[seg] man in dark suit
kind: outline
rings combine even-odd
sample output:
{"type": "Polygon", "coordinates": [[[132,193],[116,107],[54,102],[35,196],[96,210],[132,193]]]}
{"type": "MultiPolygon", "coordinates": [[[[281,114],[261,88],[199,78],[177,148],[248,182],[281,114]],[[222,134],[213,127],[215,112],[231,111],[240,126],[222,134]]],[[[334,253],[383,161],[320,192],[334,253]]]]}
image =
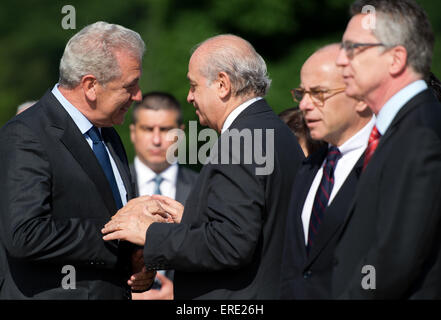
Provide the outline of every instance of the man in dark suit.
{"type": "Polygon", "coordinates": [[[367,146],[369,136],[375,121],[372,113],[365,103],[349,97],[344,92],[345,87],[340,69],[334,64],[341,46],[334,44],[320,49],[305,62],[301,70],[301,87],[293,90],[294,98],[299,104],[312,138],[316,140],[322,140],[329,143],[305,160],[295,180],[287,219],[281,277],[282,288],[281,295],[282,299],[329,299],[331,295],[331,276],[337,231],[343,222],[354,194],[361,170],[363,154],[367,146]],[[333,156],[333,149],[338,152],[334,165],[328,174],[327,168],[331,165],[328,160],[333,156]],[[325,188],[329,199],[319,197],[325,188]],[[326,184],[328,178],[332,180],[332,184],[326,184]]]}
{"type": "Polygon", "coordinates": [[[366,102],[376,115],[376,124],[371,134],[365,156],[363,172],[358,184],[354,200],[342,230],[336,252],[332,284],[334,297],[348,299],[441,299],[441,106],[424,81],[430,70],[434,38],[427,15],[413,0],[389,1],[358,1],[352,7],[352,17],[343,36],[343,41],[337,62],[342,69],[348,95],[361,98],[366,102]],[[376,16],[363,10],[365,4],[375,7],[376,16]]]}
{"type": "MultiPolygon", "coordinates": [[[[277,299],[280,289],[279,277],[286,216],[293,180],[303,157],[302,151],[290,129],[277,117],[263,98],[271,81],[267,78],[265,62],[248,42],[241,38],[231,35],[222,35],[209,39],[198,46],[191,57],[187,76],[190,82],[190,88],[187,99],[194,107],[202,125],[207,125],[221,134],[217,143],[211,151],[208,163],[204,165],[190,194],[183,213],[173,214],[175,221],[179,222],[182,214],[182,223],[153,223],[151,219],[128,209],[113,217],[103,230],[106,239],[125,239],[141,245],[145,243],[144,257],[148,270],[175,268],[175,299],[277,299]]],[[[132,209],[143,200],[137,199],[133,202],[132,209]]]]}
{"type": "Polygon", "coordinates": [[[145,289],[154,277],[150,273],[143,283],[128,281],[131,273],[141,271],[142,264],[139,260],[139,251],[134,250],[132,245],[123,241],[104,242],[100,230],[107,220],[134,195],[125,151],[118,135],[112,126],[123,122],[125,114],[133,101],[142,100],[138,83],[141,73],[141,63],[145,46],[139,34],[124,27],[103,22],[98,22],[84,28],[71,38],[66,47],[60,65],[60,82],[46,93],[37,104],[9,121],[0,131],[0,299],[119,299],[130,298],[130,289],[145,289]]]}
{"type": "MultiPolygon", "coordinates": [[[[184,205],[193,184],[197,178],[198,174],[192,170],[180,165],[176,162],[170,163],[167,159],[167,150],[176,142],[166,137],[172,130],[179,129],[184,130],[185,126],[182,121],[182,112],[180,103],[170,94],[163,92],[151,92],[144,95],[141,103],[136,103],[132,110],[131,139],[135,149],[136,155],[134,163],[129,166],[135,182],[136,194],[140,196],[156,194],[161,194],[176,200],[184,205]]],[[[133,294],[133,299],[151,299],[156,300],[173,299],[173,269],[164,271],[159,271],[153,288],[146,292],[133,294]]]]}

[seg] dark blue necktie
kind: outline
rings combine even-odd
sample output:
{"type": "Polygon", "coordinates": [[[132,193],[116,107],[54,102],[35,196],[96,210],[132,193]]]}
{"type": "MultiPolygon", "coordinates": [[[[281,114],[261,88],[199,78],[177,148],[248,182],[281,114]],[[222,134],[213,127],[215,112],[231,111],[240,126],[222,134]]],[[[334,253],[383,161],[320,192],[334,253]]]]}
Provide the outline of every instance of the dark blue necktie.
{"type": "Polygon", "coordinates": [[[318,189],[315,196],[311,215],[310,220],[308,235],[307,251],[309,251],[314,242],[316,236],[320,225],[324,218],[324,214],[327,207],[334,183],[334,171],[337,163],[341,155],[340,151],[337,147],[331,146],[328,151],[323,169],[323,175],[318,189]]]}
{"type": "Polygon", "coordinates": [[[105,147],[100,133],[97,127],[93,126],[86,134],[90,137],[93,143],[93,151],[99,162],[104,172],[109,183],[115,200],[116,206],[118,210],[122,207],[122,203],[120,193],[116,181],[112,168],[110,161],[109,156],[105,147]]]}

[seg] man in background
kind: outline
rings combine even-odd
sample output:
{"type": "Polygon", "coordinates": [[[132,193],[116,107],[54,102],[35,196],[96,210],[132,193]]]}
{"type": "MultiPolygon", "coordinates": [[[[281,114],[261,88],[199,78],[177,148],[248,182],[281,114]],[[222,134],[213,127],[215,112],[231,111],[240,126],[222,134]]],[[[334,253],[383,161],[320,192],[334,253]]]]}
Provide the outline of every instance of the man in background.
{"type": "MultiPolygon", "coordinates": [[[[168,163],[167,158],[167,150],[175,141],[166,137],[170,130],[178,128],[184,130],[185,126],[182,121],[182,112],[180,104],[172,95],[162,92],[152,92],[144,95],[142,101],[134,105],[132,112],[132,122],[130,126],[131,140],[135,148],[136,156],[130,168],[135,181],[135,187],[137,196],[160,194],[176,200],[184,206],[191,188],[199,175],[195,172],[176,163],[168,163]]],[[[152,289],[143,293],[136,293],[132,295],[134,299],[173,299],[173,270],[161,271],[157,272],[157,277],[152,289]]]]}
{"type": "Polygon", "coordinates": [[[337,231],[343,223],[354,195],[356,186],[360,176],[363,162],[363,154],[367,146],[369,135],[374,125],[374,118],[371,111],[365,103],[346,96],[341,70],[336,66],[335,61],[340,49],[339,44],[333,44],[320,49],[307,59],[301,70],[301,87],[293,90],[294,99],[298,102],[313,139],[324,141],[328,143],[304,161],[295,181],[286,225],[287,227],[281,277],[282,288],[281,295],[282,299],[331,299],[331,280],[334,252],[337,239],[337,231]]]}
{"type": "Polygon", "coordinates": [[[351,8],[352,16],[344,33],[337,63],[342,69],[347,95],[361,99],[376,113],[376,123],[371,133],[365,155],[362,174],[359,181],[353,203],[342,229],[336,251],[332,286],[334,298],[344,299],[441,299],[441,106],[423,79],[429,79],[434,41],[434,37],[426,12],[413,0],[370,0],[355,2],[351,8]],[[376,14],[363,12],[366,5],[374,6],[376,14]]]}

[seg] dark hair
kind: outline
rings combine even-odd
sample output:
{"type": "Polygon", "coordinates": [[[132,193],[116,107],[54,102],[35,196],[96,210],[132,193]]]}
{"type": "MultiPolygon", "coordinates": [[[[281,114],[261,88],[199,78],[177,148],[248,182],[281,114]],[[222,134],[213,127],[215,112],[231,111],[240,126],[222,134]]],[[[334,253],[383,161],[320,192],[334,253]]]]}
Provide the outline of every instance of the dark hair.
{"type": "Polygon", "coordinates": [[[308,154],[312,154],[325,144],[324,142],[315,140],[311,138],[309,130],[304,119],[302,111],[297,107],[294,107],[286,109],[279,114],[280,119],[287,124],[287,125],[298,139],[305,139],[306,147],[308,151],[308,154]]]}
{"type": "Polygon", "coordinates": [[[144,94],[141,102],[135,104],[132,111],[132,123],[136,125],[137,119],[137,113],[139,109],[156,110],[170,110],[178,112],[177,122],[179,126],[183,123],[181,105],[174,96],[168,93],[156,91],[144,94]]]}
{"type": "Polygon", "coordinates": [[[351,7],[351,12],[352,16],[363,13],[368,13],[363,8],[375,8],[375,28],[372,28],[372,32],[376,38],[388,48],[400,45],[406,49],[407,53],[407,61],[414,71],[418,73],[424,78],[428,77],[431,67],[434,43],[434,35],[429,20],[425,11],[414,0],[356,0],[351,7]]]}

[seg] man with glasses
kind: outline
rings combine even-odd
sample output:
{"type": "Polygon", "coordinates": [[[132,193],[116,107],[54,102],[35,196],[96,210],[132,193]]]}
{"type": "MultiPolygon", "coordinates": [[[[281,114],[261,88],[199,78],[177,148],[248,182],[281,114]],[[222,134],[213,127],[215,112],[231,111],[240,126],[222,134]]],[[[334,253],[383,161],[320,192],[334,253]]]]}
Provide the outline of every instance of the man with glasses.
{"type": "Polygon", "coordinates": [[[390,1],[370,0],[355,2],[351,8],[352,17],[343,36],[343,40],[336,64],[341,66],[347,95],[359,98],[366,102],[376,115],[376,124],[370,136],[363,166],[363,172],[357,187],[355,198],[341,232],[336,250],[332,284],[333,297],[347,299],[441,299],[441,196],[441,106],[423,79],[427,79],[430,71],[434,37],[426,14],[413,0],[390,1]],[[363,14],[364,5],[372,5],[377,13],[363,14]]]}
{"type": "Polygon", "coordinates": [[[369,134],[374,124],[372,113],[366,104],[345,95],[345,87],[340,69],[336,66],[335,61],[340,48],[337,43],[320,49],[305,62],[301,70],[301,87],[292,91],[294,100],[299,102],[312,138],[326,141],[327,145],[311,155],[304,163],[299,172],[294,184],[288,216],[282,270],[282,286],[281,297],[285,299],[329,299],[331,294],[331,276],[334,250],[336,243],[336,231],[342,224],[354,194],[354,190],[360,175],[364,150],[367,146],[369,134]]]}

